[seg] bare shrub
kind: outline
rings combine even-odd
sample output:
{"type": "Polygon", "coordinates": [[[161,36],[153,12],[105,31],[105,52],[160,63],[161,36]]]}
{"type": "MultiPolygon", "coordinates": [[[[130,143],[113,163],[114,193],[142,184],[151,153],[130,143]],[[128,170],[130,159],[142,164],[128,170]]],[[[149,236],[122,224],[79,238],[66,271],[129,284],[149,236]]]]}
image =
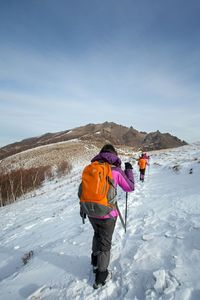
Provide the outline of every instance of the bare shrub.
{"type": "Polygon", "coordinates": [[[24,254],[22,258],[21,258],[23,262],[23,263],[25,266],[32,257],[34,253],[33,250],[30,251],[24,254]]]}
{"type": "Polygon", "coordinates": [[[37,188],[40,187],[46,178],[50,178],[52,176],[51,167],[49,166],[42,166],[37,168],[23,169],[23,168],[4,174],[6,173],[0,173],[0,205],[3,206],[5,205],[16,201],[16,199],[37,188]]]}
{"type": "Polygon", "coordinates": [[[15,170],[5,172],[5,169],[1,168],[0,171],[0,207],[15,202],[17,198],[24,196],[26,193],[37,190],[47,178],[48,180],[55,177],[55,176],[60,177],[71,172],[72,167],[66,160],[56,166],[56,174],[53,173],[51,166],[41,166],[39,167],[26,169],[22,168],[15,170]]]}
{"type": "Polygon", "coordinates": [[[57,165],[57,169],[56,172],[58,177],[61,177],[65,175],[66,174],[70,173],[70,172],[72,168],[70,164],[66,161],[63,161],[57,165]]]}
{"type": "Polygon", "coordinates": [[[174,165],[172,168],[172,169],[175,173],[179,173],[179,172],[181,168],[181,166],[179,165],[174,165]]]}

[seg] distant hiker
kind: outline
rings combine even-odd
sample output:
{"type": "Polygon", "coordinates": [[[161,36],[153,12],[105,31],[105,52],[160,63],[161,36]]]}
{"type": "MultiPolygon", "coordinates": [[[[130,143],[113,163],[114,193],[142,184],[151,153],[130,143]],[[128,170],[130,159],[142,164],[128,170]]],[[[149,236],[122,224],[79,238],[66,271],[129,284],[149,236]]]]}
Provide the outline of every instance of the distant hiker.
{"type": "Polygon", "coordinates": [[[148,174],[149,176],[150,166],[150,162],[149,164],[150,158],[150,157],[151,156],[147,155],[146,151],[144,154],[144,158],[146,159],[148,167],[148,174]]]}
{"type": "Polygon", "coordinates": [[[105,284],[109,277],[108,267],[110,260],[110,254],[112,238],[117,218],[119,214],[116,208],[116,198],[117,188],[118,184],[126,193],[134,190],[134,178],[131,164],[129,162],[125,163],[125,172],[121,168],[121,161],[117,154],[117,152],[112,144],[106,144],[96,156],[92,159],[91,164],[85,167],[82,176],[82,182],[79,187],[80,209],[80,214],[83,219],[87,215],[94,230],[94,233],[92,245],[91,264],[93,265],[93,270],[95,274],[95,282],[93,287],[97,288],[105,284]]]}
{"type": "Polygon", "coordinates": [[[150,157],[151,156],[147,155],[147,153],[143,153],[141,156],[141,158],[143,154],[143,158],[146,159],[147,163],[149,163],[150,157]]]}
{"type": "Polygon", "coordinates": [[[146,167],[148,164],[147,159],[146,159],[144,154],[142,154],[139,159],[138,162],[139,169],[140,175],[140,181],[142,181],[143,183],[145,174],[146,167]]]}
{"type": "Polygon", "coordinates": [[[189,172],[189,174],[193,174],[193,168],[191,168],[189,172]]]}

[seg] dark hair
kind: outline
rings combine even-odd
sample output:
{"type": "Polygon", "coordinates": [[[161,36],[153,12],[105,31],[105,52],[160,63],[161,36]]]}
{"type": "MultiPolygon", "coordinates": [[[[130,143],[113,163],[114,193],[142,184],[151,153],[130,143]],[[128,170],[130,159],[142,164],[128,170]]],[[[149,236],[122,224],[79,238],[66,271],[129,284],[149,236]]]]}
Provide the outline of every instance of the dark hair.
{"type": "Polygon", "coordinates": [[[102,149],[101,148],[100,153],[105,152],[109,152],[114,154],[117,155],[117,152],[112,144],[107,144],[105,145],[104,145],[102,149]]]}

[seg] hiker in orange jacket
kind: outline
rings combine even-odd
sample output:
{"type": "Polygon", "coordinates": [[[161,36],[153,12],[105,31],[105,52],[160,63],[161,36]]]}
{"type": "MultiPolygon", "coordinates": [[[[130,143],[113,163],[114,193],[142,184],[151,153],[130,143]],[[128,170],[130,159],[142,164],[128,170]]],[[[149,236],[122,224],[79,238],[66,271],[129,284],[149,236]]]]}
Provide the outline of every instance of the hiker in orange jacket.
{"type": "Polygon", "coordinates": [[[147,160],[144,155],[145,154],[142,154],[138,161],[139,170],[140,174],[140,181],[142,181],[143,183],[145,174],[146,167],[148,164],[147,160]]]}

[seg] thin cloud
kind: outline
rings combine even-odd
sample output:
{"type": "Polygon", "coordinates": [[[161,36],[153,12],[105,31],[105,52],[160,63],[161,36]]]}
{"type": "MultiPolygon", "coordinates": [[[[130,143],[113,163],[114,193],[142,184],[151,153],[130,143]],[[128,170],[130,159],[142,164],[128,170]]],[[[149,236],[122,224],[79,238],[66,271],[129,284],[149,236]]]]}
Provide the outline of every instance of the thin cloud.
{"type": "Polygon", "coordinates": [[[8,141],[11,131],[17,140],[23,135],[27,136],[68,129],[88,123],[103,122],[107,120],[116,122],[149,132],[157,130],[168,131],[186,140],[199,140],[199,116],[197,112],[200,108],[199,98],[200,94],[199,75],[199,34],[197,29],[200,20],[197,13],[199,5],[197,1],[192,4],[177,2],[146,4],[140,1],[132,2],[127,0],[123,5],[118,1],[104,2],[99,3],[93,2],[90,7],[86,4],[80,3],[82,9],[77,10],[76,5],[65,2],[55,6],[54,1],[43,1],[38,7],[33,0],[28,4],[23,1],[23,14],[20,8],[20,4],[5,5],[0,13],[2,26],[0,30],[2,41],[0,51],[0,108],[3,116],[0,120],[0,125],[8,134],[8,141]],[[25,120],[26,128],[21,125],[25,120]]]}

